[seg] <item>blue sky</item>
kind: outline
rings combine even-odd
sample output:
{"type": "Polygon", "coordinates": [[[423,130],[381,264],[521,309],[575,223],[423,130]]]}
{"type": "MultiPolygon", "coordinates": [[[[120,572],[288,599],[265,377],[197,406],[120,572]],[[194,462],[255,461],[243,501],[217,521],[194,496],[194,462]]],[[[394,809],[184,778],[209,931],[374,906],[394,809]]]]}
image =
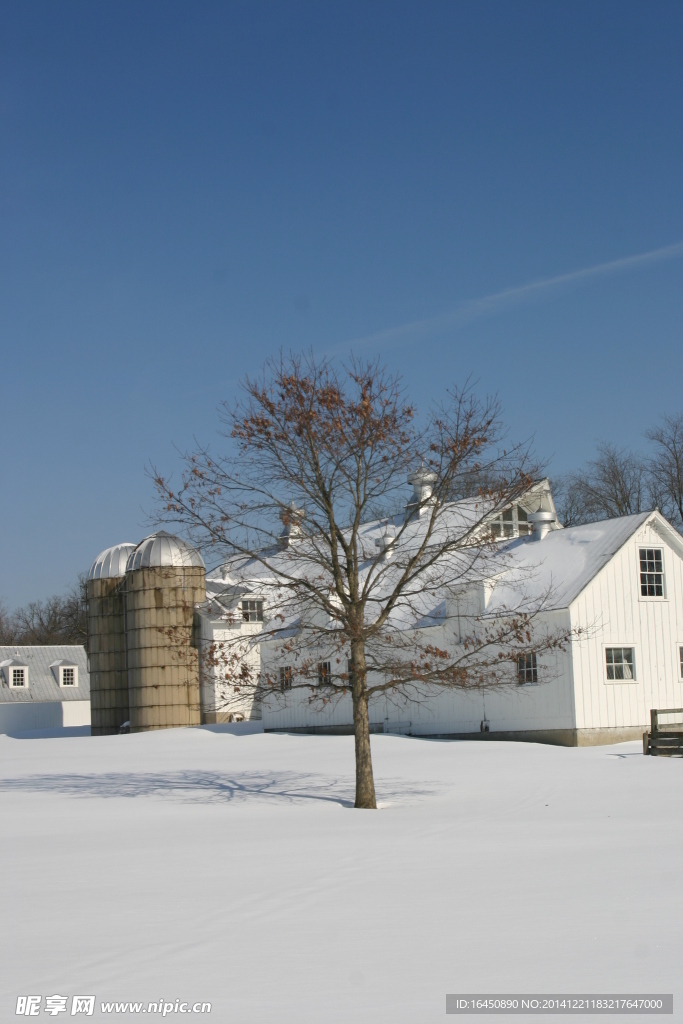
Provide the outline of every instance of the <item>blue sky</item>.
{"type": "Polygon", "coordinates": [[[557,474],[584,463],[601,437],[634,447],[659,414],[683,409],[683,226],[683,5],[676,3],[375,2],[117,3],[31,2],[0,6],[0,332],[2,389],[0,596],[9,607],[62,590],[109,544],[143,537],[155,499],[144,466],[178,467],[174,447],[215,438],[217,404],[278,348],[378,355],[403,375],[422,409],[451,382],[477,377],[482,391],[499,392],[513,436],[535,435],[536,449],[557,474]]]}

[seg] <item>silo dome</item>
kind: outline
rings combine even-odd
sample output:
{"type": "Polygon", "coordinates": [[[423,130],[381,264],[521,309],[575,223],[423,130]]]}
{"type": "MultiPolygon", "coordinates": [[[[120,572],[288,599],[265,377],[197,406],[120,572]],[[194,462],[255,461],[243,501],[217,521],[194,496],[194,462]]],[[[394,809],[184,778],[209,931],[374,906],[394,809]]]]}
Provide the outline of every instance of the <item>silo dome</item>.
{"type": "Polygon", "coordinates": [[[100,553],[91,566],[88,575],[88,580],[124,577],[126,570],[127,559],[135,549],[136,545],[132,543],[126,542],[111,547],[100,553]]]}
{"type": "Polygon", "coordinates": [[[127,572],[143,568],[172,567],[205,568],[204,562],[199,552],[183,539],[162,530],[149,536],[142,541],[129,553],[126,565],[127,572]]]}

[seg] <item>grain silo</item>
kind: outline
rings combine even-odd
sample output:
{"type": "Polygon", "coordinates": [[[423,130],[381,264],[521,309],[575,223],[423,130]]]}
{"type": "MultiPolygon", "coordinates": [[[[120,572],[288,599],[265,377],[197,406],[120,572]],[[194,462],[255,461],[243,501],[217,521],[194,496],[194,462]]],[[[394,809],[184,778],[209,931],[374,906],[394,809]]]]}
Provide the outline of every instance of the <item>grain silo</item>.
{"type": "Polygon", "coordinates": [[[129,720],[128,685],[126,666],[124,612],[124,578],[128,556],[136,549],[133,543],[124,543],[104,550],[93,563],[88,574],[87,593],[88,652],[90,677],[91,735],[109,735],[118,733],[121,725],[129,720]]]}
{"type": "Polygon", "coordinates": [[[128,557],[125,586],[126,641],[130,722],[131,732],[195,725],[201,723],[198,653],[192,642],[194,606],[205,600],[205,566],[200,554],[183,540],[164,531],[159,531],[143,540],[128,557]]]}

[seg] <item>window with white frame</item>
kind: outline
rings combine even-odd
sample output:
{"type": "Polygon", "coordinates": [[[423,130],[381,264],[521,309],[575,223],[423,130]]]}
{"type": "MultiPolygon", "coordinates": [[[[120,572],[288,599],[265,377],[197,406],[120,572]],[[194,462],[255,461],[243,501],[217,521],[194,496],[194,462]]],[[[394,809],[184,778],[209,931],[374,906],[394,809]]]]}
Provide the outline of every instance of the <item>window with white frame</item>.
{"type": "Polygon", "coordinates": [[[537,660],[535,652],[528,652],[517,659],[518,684],[535,683],[538,681],[537,665],[537,660]]]}
{"type": "Polygon", "coordinates": [[[491,524],[492,534],[495,539],[511,539],[517,536],[525,536],[531,533],[531,526],[528,522],[528,518],[527,511],[520,506],[515,506],[517,507],[504,510],[491,524]]]}
{"type": "Polygon", "coordinates": [[[10,670],[10,688],[26,688],[27,676],[26,669],[23,667],[12,667],[10,670]]]}
{"type": "Polygon", "coordinates": [[[248,622],[263,622],[263,600],[242,600],[242,613],[243,621],[248,622]]]}
{"type": "Polygon", "coordinates": [[[76,668],[73,666],[66,666],[61,668],[61,687],[73,687],[77,685],[76,668]]]}
{"type": "Polygon", "coordinates": [[[503,511],[501,515],[492,523],[492,530],[494,538],[503,538],[508,539],[514,537],[514,520],[513,509],[511,508],[503,511]]]}
{"type": "Polygon", "coordinates": [[[606,676],[608,681],[631,681],[635,680],[634,664],[634,650],[630,647],[609,647],[605,649],[606,665],[606,676]]]}
{"type": "Polygon", "coordinates": [[[292,687],[293,675],[292,666],[285,666],[279,668],[279,678],[281,691],[290,690],[292,687]]]}
{"type": "Polygon", "coordinates": [[[640,548],[639,552],[641,597],[664,597],[663,553],[661,549],[653,548],[640,548]]]}
{"type": "Polygon", "coordinates": [[[332,678],[331,661],[323,661],[318,664],[318,685],[323,686],[331,684],[332,678]]]}
{"type": "Polygon", "coordinates": [[[519,536],[523,536],[530,535],[532,531],[531,524],[528,523],[528,518],[527,511],[520,506],[517,507],[518,529],[519,536]]]}

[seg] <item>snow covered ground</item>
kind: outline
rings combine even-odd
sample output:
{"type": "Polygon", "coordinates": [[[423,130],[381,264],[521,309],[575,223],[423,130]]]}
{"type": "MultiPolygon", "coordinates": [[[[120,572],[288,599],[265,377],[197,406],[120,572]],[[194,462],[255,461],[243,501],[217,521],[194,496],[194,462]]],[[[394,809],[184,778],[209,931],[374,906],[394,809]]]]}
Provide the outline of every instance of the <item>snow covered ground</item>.
{"type": "MultiPolygon", "coordinates": [[[[430,1022],[444,1019],[446,992],[674,992],[674,1018],[683,1019],[683,761],[642,756],[640,744],[578,749],[494,742],[445,742],[386,736],[372,737],[380,812],[353,811],[353,738],[231,733],[226,726],[128,736],[16,739],[0,736],[0,819],[2,823],[2,900],[0,1021],[13,1019],[18,994],[95,994],[98,1000],[209,1000],[213,1013],[198,1019],[226,1022],[430,1022]]],[[[92,1019],[134,1019],[137,1015],[96,1013],[92,1019]]]]}

